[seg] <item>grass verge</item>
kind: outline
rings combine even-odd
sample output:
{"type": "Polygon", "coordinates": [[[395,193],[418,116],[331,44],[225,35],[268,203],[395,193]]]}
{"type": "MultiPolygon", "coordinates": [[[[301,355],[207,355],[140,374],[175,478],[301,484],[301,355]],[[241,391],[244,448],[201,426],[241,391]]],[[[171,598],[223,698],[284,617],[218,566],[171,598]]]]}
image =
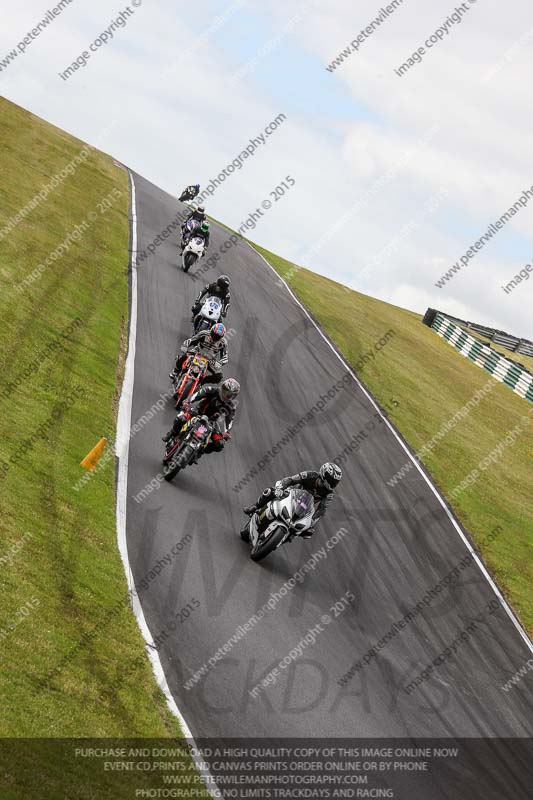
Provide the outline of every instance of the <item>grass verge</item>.
{"type": "MultiPolygon", "coordinates": [[[[125,577],[116,542],[114,479],[114,458],[109,458],[81,489],[78,483],[84,472],[78,463],[103,435],[112,441],[127,331],[128,215],[129,189],[127,175],[111,159],[7,101],[1,100],[0,131],[4,148],[2,183],[0,187],[1,384],[0,393],[1,591],[2,595],[0,684],[3,697],[0,737],[180,737],[180,730],[152,676],[143,641],[130,608],[125,577]]],[[[29,756],[32,786],[39,785],[41,798],[93,797],[94,765],[86,763],[89,779],[82,781],[83,765],[46,757],[43,749],[29,756]]],[[[25,781],[25,758],[2,763],[0,783],[2,797],[30,797],[25,781]]],[[[118,774],[108,797],[131,797],[131,790],[118,774]]],[[[135,785],[142,786],[150,779],[138,773],[135,785]]]]}

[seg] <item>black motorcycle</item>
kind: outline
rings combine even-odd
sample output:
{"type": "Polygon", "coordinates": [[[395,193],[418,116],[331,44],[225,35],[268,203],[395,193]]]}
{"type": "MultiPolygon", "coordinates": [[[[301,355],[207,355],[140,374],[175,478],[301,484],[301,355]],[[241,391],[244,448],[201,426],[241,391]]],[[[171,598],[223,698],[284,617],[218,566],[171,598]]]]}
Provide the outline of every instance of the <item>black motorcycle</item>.
{"type": "Polygon", "coordinates": [[[190,201],[194,199],[200,191],[188,186],[182,193],[178,200],[181,202],[190,201]]]}
{"type": "Polygon", "coordinates": [[[168,441],[163,459],[163,476],[166,481],[171,481],[179,472],[192,464],[197,462],[202,452],[209,443],[213,435],[217,434],[225,438],[229,438],[229,434],[226,430],[225,421],[223,417],[210,420],[204,415],[193,417],[185,422],[177,436],[168,441]]]}

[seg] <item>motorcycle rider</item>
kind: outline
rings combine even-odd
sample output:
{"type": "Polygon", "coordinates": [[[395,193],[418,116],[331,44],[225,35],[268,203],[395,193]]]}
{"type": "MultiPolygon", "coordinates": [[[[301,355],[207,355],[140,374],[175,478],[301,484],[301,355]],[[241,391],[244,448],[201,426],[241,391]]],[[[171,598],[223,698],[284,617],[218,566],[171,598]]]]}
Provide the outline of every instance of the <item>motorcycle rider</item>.
{"type": "Polygon", "coordinates": [[[172,380],[176,380],[181,372],[188,355],[194,353],[203,356],[209,360],[209,369],[211,372],[211,379],[214,383],[218,383],[222,377],[222,373],[220,370],[216,371],[215,365],[216,361],[221,367],[228,362],[228,344],[225,336],[226,332],[226,326],[219,322],[213,325],[210,330],[200,332],[185,340],[181,347],[182,353],[177,356],[174,370],[168,375],[172,380]]]}
{"type": "Polygon", "coordinates": [[[187,186],[185,190],[181,193],[180,197],[187,196],[189,200],[194,199],[198,194],[200,190],[200,184],[193,185],[187,186]]]}
{"type": "Polygon", "coordinates": [[[205,285],[198,295],[191,309],[193,316],[193,320],[200,310],[204,299],[209,296],[214,296],[219,297],[222,301],[222,310],[221,314],[222,318],[226,317],[231,298],[229,288],[231,281],[227,275],[221,275],[213,282],[205,285]]]}
{"type": "Polygon", "coordinates": [[[208,226],[206,231],[208,234],[209,226],[206,219],[205,208],[203,205],[199,205],[196,209],[193,209],[185,219],[182,225],[182,240],[181,245],[183,250],[186,245],[192,233],[195,235],[199,235],[199,231],[202,230],[202,226],[205,222],[208,226]],[[187,226],[190,221],[196,221],[198,224],[192,232],[187,226]]]}
{"type": "Polygon", "coordinates": [[[212,436],[207,446],[201,451],[196,451],[194,462],[195,464],[204,453],[219,452],[223,450],[226,440],[230,438],[229,432],[232,427],[237,407],[237,397],[240,391],[240,384],[233,378],[228,378],[219,385],[215,384],[206,384],[196,391],[189,400],[184,403],[183,408],[177,415],[171,428],[162,438],[165,444],[178,435],[183,424],[194,416],[206,415],[211,422],[223,416],[225,425],[225,432],[221,433],[217,431],[212,436]]]}
{"type": "Polygon", "coordinates": [[[313,496],[315,503],[315,511],[313,517],[313,525],[303,534],[301,538],[309,538],[313,535],[315,523],[325,514],[327,507],[330,503],[334,494],[334,490],[342,478],[342,469],[333,462],[325,462],[318,471],[303,471],[292,476],[286,477],[276,483],[274,487],[269,487],[263,491],[257,502],[242,509],[246,515],[250,516],[255,512],[263,509],[273,498],[280,499],[289,487],[298,487],[307,491],[313,496]]]}

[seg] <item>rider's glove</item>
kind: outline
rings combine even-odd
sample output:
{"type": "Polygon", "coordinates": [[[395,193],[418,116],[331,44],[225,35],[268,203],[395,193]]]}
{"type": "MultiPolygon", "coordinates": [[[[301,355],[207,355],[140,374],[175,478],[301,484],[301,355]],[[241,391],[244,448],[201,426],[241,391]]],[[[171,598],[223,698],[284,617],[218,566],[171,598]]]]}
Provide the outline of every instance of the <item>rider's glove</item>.
{"type": "Polygon", "coordinates": [[[275,484],[274,491],[274,495],[276,499],[280,499],[283,495],[284,491],[282,486],[280,482],[279,482],[275,484]]]}

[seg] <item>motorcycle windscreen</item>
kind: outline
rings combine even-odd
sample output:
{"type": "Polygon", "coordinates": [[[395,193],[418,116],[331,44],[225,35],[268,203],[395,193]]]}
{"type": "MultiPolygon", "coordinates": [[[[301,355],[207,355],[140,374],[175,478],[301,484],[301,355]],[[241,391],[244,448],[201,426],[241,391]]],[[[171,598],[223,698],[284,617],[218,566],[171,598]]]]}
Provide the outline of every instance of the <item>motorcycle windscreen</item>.
{"type": "Polygon", "coordinates": [[[314,509],[314,501],[312,495],[304,489],[294,489],[291,494],[291,514],[293,521],[301,519],[309,514],[314,509]]]}

